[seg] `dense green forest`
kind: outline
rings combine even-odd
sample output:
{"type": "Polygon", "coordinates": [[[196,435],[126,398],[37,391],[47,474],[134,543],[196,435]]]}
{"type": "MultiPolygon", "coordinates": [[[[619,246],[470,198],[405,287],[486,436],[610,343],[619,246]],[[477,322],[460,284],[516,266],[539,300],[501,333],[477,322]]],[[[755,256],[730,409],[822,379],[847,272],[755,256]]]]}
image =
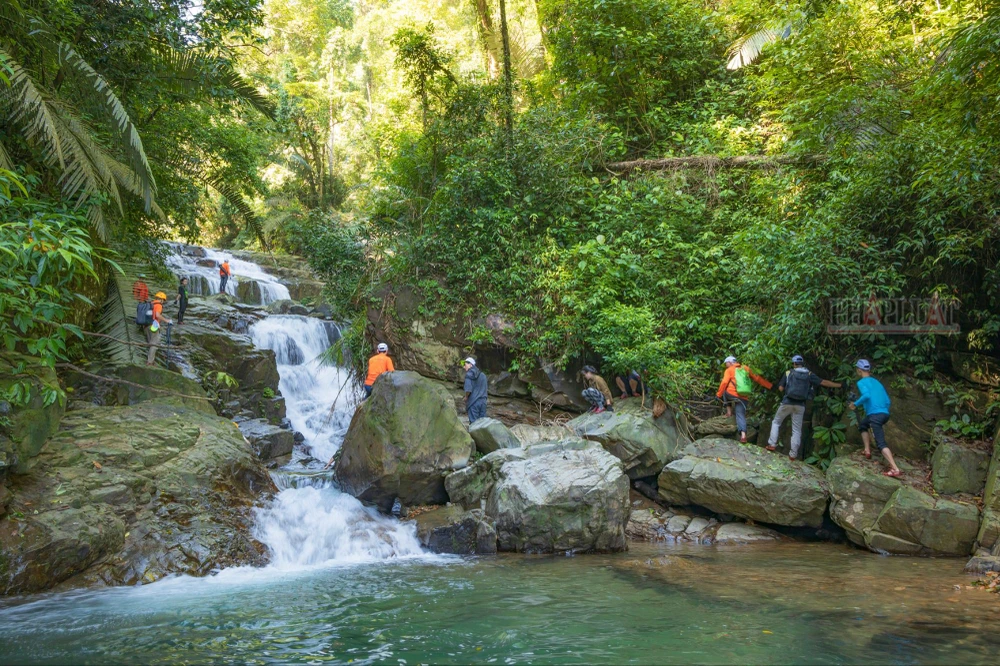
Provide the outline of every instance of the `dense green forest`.
{"type": "Polygon", "coordinates": [[[996,243],[1000,190],[1000,2],[930,0],[184,0],[0,0],[0,265],[0,331],[6,345],[57,360],[66,354],[95,275],[119,258],[156,255],[155,238],[303,254],[330,284],[329,295],[342,317],[356,320],[379,285],[417,285],[429,314],[460,312],[470,343],[490,340],[477,318],[500,312],[511,322],[518,364],[599,356],[608,370],[645,367],[654,387],[670,396],[702,393],[729,352],[776,374],[792,353],[804,353],[833,375],[843,375],[855,354],[872,357],[882,372],[904,370],[929,381],[948,351],[996,354],[1000,321],[996,243]],[[962,332],[959,336],[830,336],[826,330],[830,298],[931,297],[956,300],[962,332]]]}

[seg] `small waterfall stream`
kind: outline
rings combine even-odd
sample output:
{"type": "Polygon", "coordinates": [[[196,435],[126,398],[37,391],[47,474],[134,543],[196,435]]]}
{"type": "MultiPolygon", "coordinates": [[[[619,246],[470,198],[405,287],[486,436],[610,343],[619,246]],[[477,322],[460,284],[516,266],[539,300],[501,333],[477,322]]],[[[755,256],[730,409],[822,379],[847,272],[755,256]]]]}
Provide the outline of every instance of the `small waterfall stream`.
{"type": "Polygon", "coordinates": [[[166,262],[180,274],[189,276],[191,294],[208,296],[219,292],[220,280],[218,265],[228,259],[232,275],[227,284],[226,293],[234,297],[238,297],[238,287],[241,282],[249,280],[255,282],[259,288],[260,296],[259,301],[250,304],[266,305],[275,301],[290,298],[289,290],[278,278],[268,273],[258,264],[236,258],[229,252],[205,248],[203,258],[183,253],[184,246],[174,243],[166,243],[172,251],[166,258],[166,262]]]}

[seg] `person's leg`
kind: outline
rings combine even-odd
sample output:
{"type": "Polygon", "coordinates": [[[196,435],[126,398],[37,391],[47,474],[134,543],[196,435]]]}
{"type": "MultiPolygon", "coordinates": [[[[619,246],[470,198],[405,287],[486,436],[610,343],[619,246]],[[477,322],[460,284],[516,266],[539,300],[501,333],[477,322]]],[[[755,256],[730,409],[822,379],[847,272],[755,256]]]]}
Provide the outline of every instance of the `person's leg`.
{"type": "Polygon", "coordinates": [[[372,386],[370,385],[366,385],[362,388],[364,388],[364,396],[361,400],[365,400],[367,399],[371,396],[372,390],[372,386]]]}
{"type": "Polygon", "coordinates": [[[746,421],[746,416],[748,404],[747,401],[741,398],[735,398],[735,413],[737,429],[741,436],[741,440],[745,438],[747,428],[746,421]]]}
{"type": "Polygon", "coordinates": [[[768,441],[768,448],[772,450],[776,447],[779,439],[781,426],[785,419],[789,413],[788,409],[789,405],[781,404],[778,408],[772,421],[770,434],[768,441]]]}
{"type": "Polygon", "coordinates": [[[615,380],[616,384],[619,389],[620,393],[620,397],[624,398],[629,396],[629,395],[624,377],[620,376],[616,376],[615,380]]]}
{"type": "Polygon", "coordinates": [[[581,394],[591,406],[591,411],[596,411],[603,408],[604,402],[604,396],[600,391],[594,388],[587,388],[581,394]]]}
{"type": "Polygon", "coordinates": [[[470,424],[475,421],[486,417],[486,400],[479,400],[470,409],[470,424]]]}
{"type": "Polygon", "coordinates": [[[226,288],[228,280],[228,276],[224,275],[220,277],[220,294],[226,293],[226,288]]]}
{"type": "Polygon", "coordinates": [[[875,414],[869,418],[872,434],[874,436],[875,442],[883,456],[890,465],[890,469],[894,472],[898,472],[899,469],[889,448],[885,438],[883,426],[889,419],[889,415],[885,414],[875,414]]]}
{"type": "Polygon", "coordinates": [[[871,458],[870,445],[870,436],[869,432],[870,424],[870,420],[867,415],[858,422],[858,426],[864,446],[864,454],[866,458],[871,458]]]}
{"type": "Polygon", "coordinates": [[[791,446],[789,456],[791,458],[798,459],[801,445],[803,425],[805,409],[805,405],[789,405],[792,418],[792,425],[791,446]]]}
{"type": "Polygon", "coordinates": [[[155,365],[157,349],[160,341],[160,331],[155,332],[150,332],[148,337],[149,347],[147,355],[147,365],[155,365]]]}
{"type": "Polygon", "coordinates": [[[179,309],[177,319],[177,324],[182,324],[184,315],[187,305],[186,303],[181,303],[179,309]]]}

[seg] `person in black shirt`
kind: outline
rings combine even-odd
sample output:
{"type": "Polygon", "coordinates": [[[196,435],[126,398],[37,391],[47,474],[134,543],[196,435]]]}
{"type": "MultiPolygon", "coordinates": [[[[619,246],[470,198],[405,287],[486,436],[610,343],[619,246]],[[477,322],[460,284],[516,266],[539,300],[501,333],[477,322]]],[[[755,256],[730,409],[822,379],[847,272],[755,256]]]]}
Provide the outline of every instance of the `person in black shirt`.
{"type": "Polygon", "coordinates": [[[179,304],[179,308],[177,318],[177,324],[179,325],[183,323],[184,314],[188,304],[188,293],[187,289],[188,285],[188,278],[184,277],[180,281],[178,291],[178,295],[175,297],[174,304],[179,304]]]}
{"type": "Polygon", "coordinates": [[[839,388],[841,384],[820,378],[805,367],[803,357],[795,354],[792,358],[793,367],[783,375],[778,384],[778,389],[784,396],[772,422],[767,450],[776,451],[781,425],[788,416],[792,416],[792,432],[789,458],[793,460],[797,459],[800,451],[806,402],[814,397],[816,387],[821,386],[839,388]]]}

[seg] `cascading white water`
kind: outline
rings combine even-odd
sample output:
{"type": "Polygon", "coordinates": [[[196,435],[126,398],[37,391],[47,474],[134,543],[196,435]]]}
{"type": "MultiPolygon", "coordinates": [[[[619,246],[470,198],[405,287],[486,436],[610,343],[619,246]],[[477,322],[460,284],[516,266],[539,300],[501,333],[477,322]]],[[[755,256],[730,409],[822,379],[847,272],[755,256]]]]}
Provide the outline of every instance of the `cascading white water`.
{"type": "Polygon", "coordinates": [[[290,298],[289,289],[279,279],[263,270],[258,264],[238,259],[228,252],[205,248],[205,260],[214,262],[215,266],[198,265],[197,259],[183,254],[179,244],[167,243],[172,250],[166,259],[167,264],[174,268],[180,276],[185,276],[193,280],[196,276],[207,284],[207,293],[201,294],[194,288],[191,293],[195,295],[208,295],[218,293],[221,282],[217,265],[228,259],[233,277],[227,282],[226,293],[237,298],[237,288],[241,280],[253,280],[260,288],[260,304],[264,305],[279,300],[290,298]]]}
{"type": "MultiPolygon", "coordinates": [[[[282,489],[271,504],[256,513],[256,536],[271,549],[272,559],[270,566],[285,569],[379,561],[424,555],[412,525],[404,525],[362,505],[358,500],[337,490],[326,474],[288,476],[280,473],[275,478],[282,489]]],[[[318,358],[331,344],[326,324],[314,318],[295,316],[271,316],[252,325],[251,334],[255,346],[275,350],[279,376],[279,388],[286,401],[287,415],[293,426],[305,436],[305,444],[311,449],[313,457],[325,462],[337,451],[349,424],[356,393],[343,369],[320,364],[318,358]]]]}

